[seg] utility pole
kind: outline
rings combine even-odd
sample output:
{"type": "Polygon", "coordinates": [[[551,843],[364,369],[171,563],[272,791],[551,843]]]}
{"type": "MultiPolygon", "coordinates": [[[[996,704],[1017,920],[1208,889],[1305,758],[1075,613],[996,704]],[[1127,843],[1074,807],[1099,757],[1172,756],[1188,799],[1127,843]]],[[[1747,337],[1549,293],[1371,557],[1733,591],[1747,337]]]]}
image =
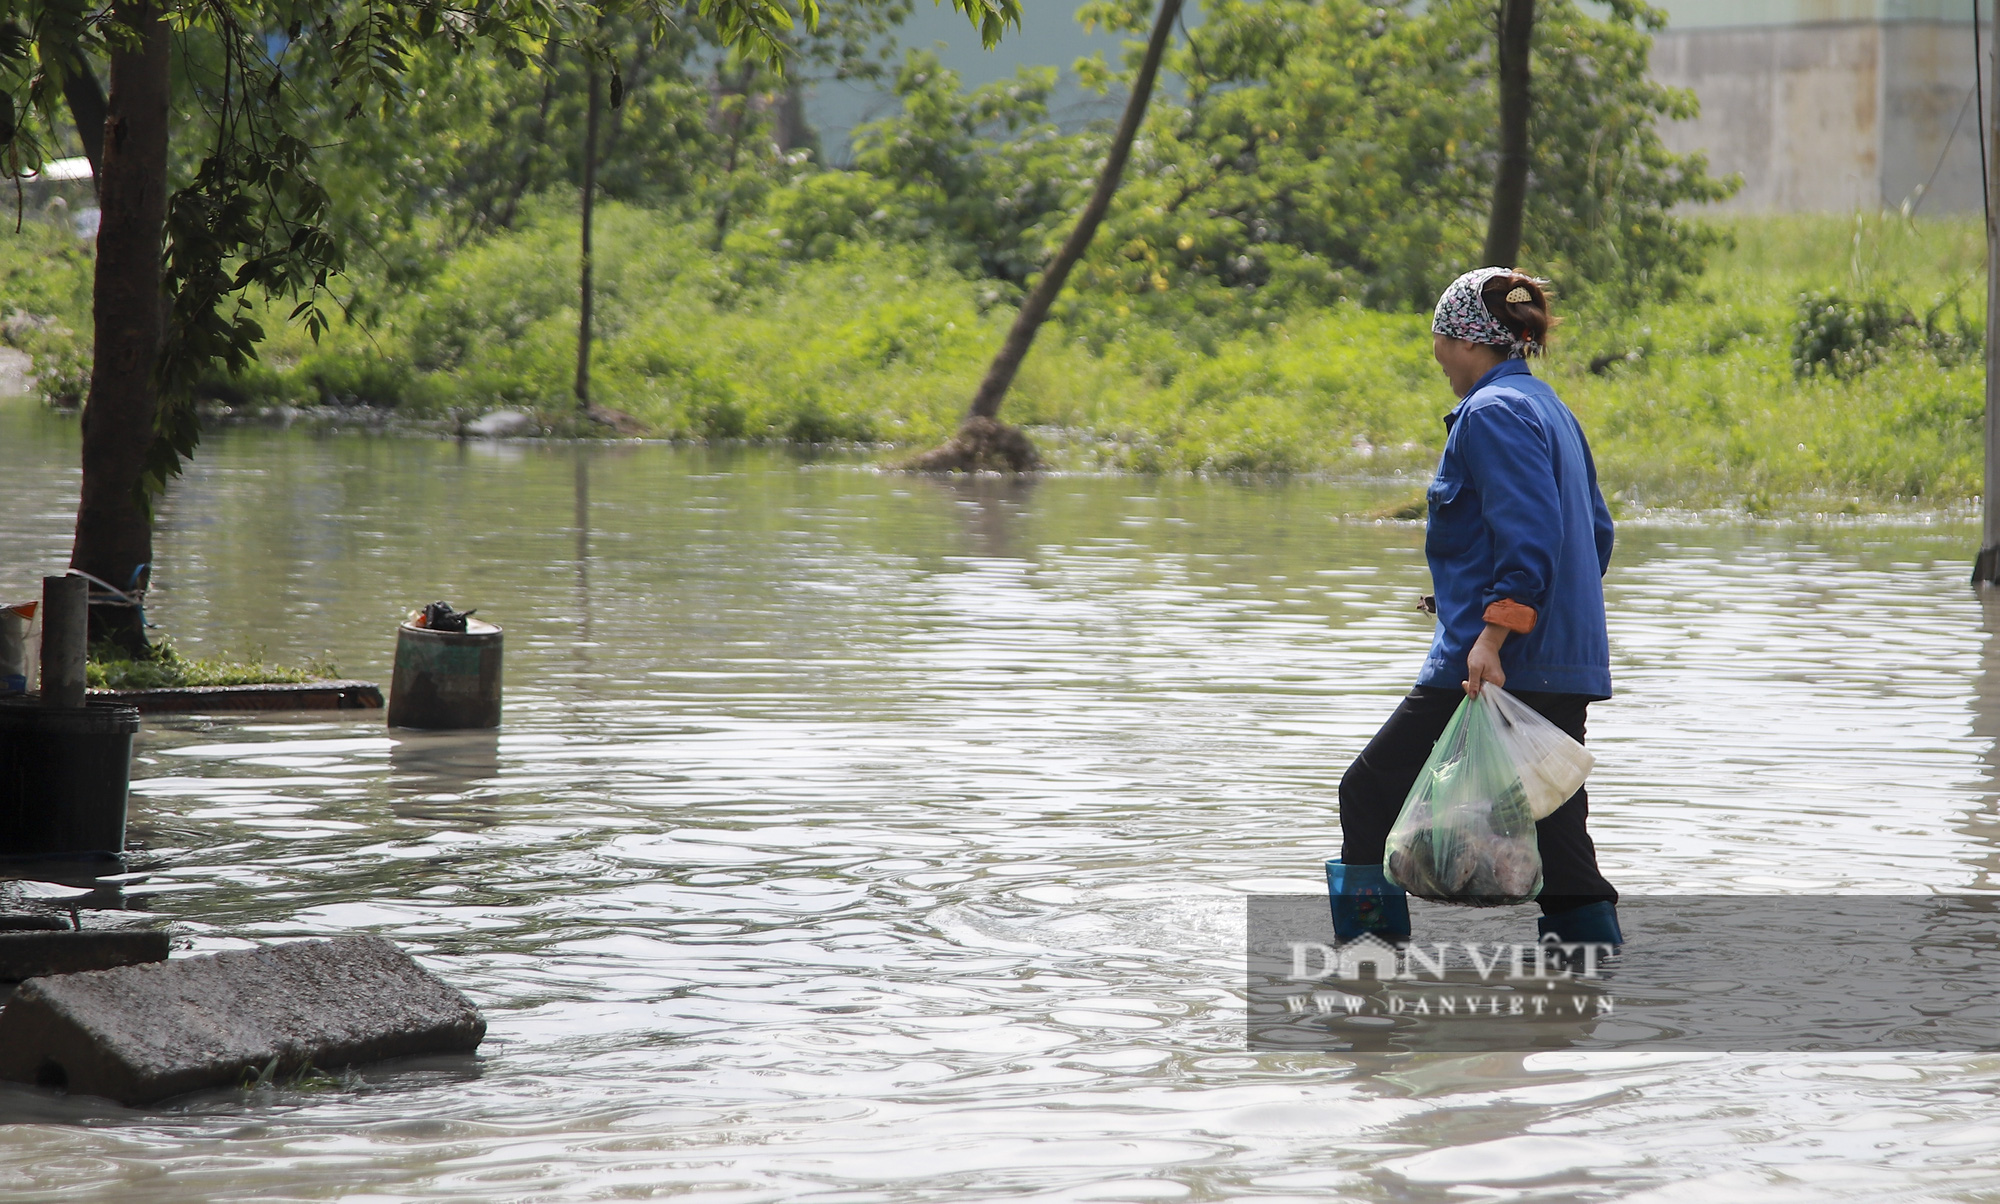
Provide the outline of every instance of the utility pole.
{"type": "MultiPolygon", "coordinates": [[[[1982,140],[1987,257],[1987,310],[1985,330],[1985,486],[1982,510],[1982,540],[1972,577],[1974,585],[1987,586],[2000,584],[2000,224],[1996,223],[1994,197],[2000,190],[2000,77],[2000,37],[1993,37],[1994,72],[1986,72],[1984,99],[1989,108],[1982,140]]],[[[1979,5],[1974,0],[1973,11],[1976,71],[1986,66],[1979,61],[1978,39],[1980,34],[1979,5]]]]}
{"type": "Polygon", "coordinates": [[[592,275],[593,263],[592,233],[597,167],[597,154],[601,104],[600,74],[596,58],[588,59],[587,109],[581,208],[579,328],[574,389],[578,411],[589,414],[590,356],[593,333],[594,292],[592,275]]]}

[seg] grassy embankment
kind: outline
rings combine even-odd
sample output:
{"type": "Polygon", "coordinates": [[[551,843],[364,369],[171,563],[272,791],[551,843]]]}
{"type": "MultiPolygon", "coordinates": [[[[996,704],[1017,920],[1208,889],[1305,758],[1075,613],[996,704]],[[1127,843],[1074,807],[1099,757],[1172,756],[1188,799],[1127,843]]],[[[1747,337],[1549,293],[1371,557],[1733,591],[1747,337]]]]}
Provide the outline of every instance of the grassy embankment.
{"type": "MultiPolygon", "coordinates": [[[[1983,249],[1976,221],[1788,217],[1725,222],[1733,238],[1692,293],[1622,309],[1588,304],[1572,309],[1545,369],[1590,431],[1608,488],[1641,505],[1763,505],[1808,494],[1835,508],[1869,508],[1903,499],[1943,505],[1978,493],[1982,369],[1976,352],[1937,354],[1904,329],[1867,370],[1795,379],[1791,356],[1800,294],[1827,290],[1952,322],[1983,322],[1983,249]]],[[[1010,313],[990,282],[964,279],[922,248],[849,246],[829,261],[797,262],[765,230],[739,230],[724,254],[705,252],[695,230],[649,213],[610,205],[601,217],[596,400],[634,415],[658,436],[929,444],[950,431],[1010,313]]],[[[1007,407],[1064,466],[1142,470],[1363,471],[1428,465],[1450,400],[1429,358],[1426,318],[1339,307],[1329,311],[1140,320],[1111,298],[1090,295],[1044,332],[1007,407]]],[[[421,291],[389,301],[367,329],[339,326],[318,346],[273,318],[265,365],[239,384],[252,403],[378,402],[415,415],[470,414],[515,405],[557,423],[570,412],[575,330],[573,220],[556,216],[458,254],[421,291]]],[[[0,287],[76,324],[76,258],[0,238],[0,287]]],[[[29,331],[18,342],[48,344],[48,332],[29,331]]]]}

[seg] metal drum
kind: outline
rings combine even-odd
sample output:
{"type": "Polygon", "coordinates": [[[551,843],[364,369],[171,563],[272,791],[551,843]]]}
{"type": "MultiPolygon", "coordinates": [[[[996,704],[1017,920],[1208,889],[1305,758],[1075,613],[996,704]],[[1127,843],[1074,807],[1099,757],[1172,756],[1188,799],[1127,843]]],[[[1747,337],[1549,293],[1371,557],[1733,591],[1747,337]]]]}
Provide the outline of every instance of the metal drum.
{"type": "Polygon", "coordinates": [[[470,618],[465,632],[438,631],[403,623],[399,628],[387,717],[388,726],[438,730],[494,728],[500,725],[502,690],[502,631],[498,626],[470,618]]]}

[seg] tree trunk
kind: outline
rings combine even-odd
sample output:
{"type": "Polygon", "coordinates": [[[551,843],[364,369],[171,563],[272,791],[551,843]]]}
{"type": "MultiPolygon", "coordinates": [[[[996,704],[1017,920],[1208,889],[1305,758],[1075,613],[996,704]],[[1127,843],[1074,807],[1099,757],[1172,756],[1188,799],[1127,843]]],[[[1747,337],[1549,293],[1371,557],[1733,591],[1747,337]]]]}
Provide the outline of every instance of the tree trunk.
{"type": "Polygon", "coordinates": [[[593,60],[589,66],[586,132],[583,163],[580,252],[580,316],[574,391],[579,411],[589,412],[589,375],[593,322],[592,239],[599,125],[601,114],[601,83],[597,64],[593,60]]]}
{"type": "Polygon", "coordinates": [[[730,210],[744,125],[749,117],[750,88],[754,75],[754,66],[746,61],[742,68],[740,81],[734,93],[740,99],[732,114],[726,107],[731,93],[721,67],[717,68],[717,90],[718,124],[726,120],[729,127],[728,150],[724,167],[724,183],[714,220],[713,250],[720,252],[724,248],[731,215],[730,210]]]}
{"type": "Polygon", "coordinates": [[[1534,0],[1500,0],[1496,46],[1497,88],[1500,146],[1483,260],[1486,266],[1516,267],[1522,240],[1530,158],[1529,125],[1531,106],[1530,54],[1534,22],[1534,0]]]}
{"type": "Polygon", "coordinates": [[[102,179],[103,141],[108,108],[106,97],[94,73],[82,55],[75,55],[64,77],[63,90],[79,139],[92,170],[94,182],[102,179]]]}
{"type": "Polygon", "coordinates": [[[87,15],[86,6],[76,0],[63,0],[42,5],[41,20],[37,23],[38,51],[46,70],[58,74],[64,98],[95,180],[101,175],[103,139],[107,108],[104,92],[87,56],[78,49],[87,15]]]}
{"type": "Polygon", "coordinates": [[[784,91],[774,110],[774,137],[781,151],[788,153],[803,149],[809,151],[816,159],[821,157],[821,149],[816,133],[808,121],[804,109],[803,84],[795,80],[787,80],[784,91]]]}
{"type": "Polygon", "coordinates": [[[1072,231],[1029,292],[977,392],[959,432],[943,446],[907,462],[906,467],[920,471],[966,471],[987,466],[1024,472],[1037,466],[1039,458],[1024,434],[997,421],[1002,402],[1067,276],[1089,246],[1116,193],[1137,132],[1143,120],[1164,52],[1183,0],[1161,0],[1153,29],[1127,104],[1091,196],[1072,231]]]}
{"type": "MultiPolygon", "coordinates": [[[[162,257],[167,185],[169,78],[169,31],[160,8],[142,2],[116,4],[113,18],[136,32],[136,44],[114,47],[110,57],[110,91],[99,182],[101,215],[94,280],[94,361],[88,399],[82,415],[82,487],[71,566],[122,590],[135,592],[144,587],[152,560],[151,517],[142,482],[146,453],[153,439],[158,399],[156,371],[163,331],[162,257]]],[[[145,650],[142,612],[93,590],[90,627],[93,640],[109,638],[136,653],[145,650]]]]}
{"type": "Polygon", "coordinates": [[[62,91],[80,142],[91,167],[94,181],[101,178],[103,138],[107,112],[107,102],[101,86],[85,55],[73,49],[78,34],[75,28],[48,28],[42,35],[38,49],[43,61],[60,70],[62,91]]]}

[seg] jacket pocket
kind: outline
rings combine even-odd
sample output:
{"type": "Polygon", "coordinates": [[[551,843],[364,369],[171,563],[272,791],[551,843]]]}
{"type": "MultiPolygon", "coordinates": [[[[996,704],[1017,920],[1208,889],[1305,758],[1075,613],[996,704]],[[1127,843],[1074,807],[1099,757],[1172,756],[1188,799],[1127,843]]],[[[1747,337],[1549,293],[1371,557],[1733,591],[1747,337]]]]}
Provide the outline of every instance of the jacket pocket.
{"type": "Polygon", "coordinates": [[[1462,477],[1435,479],[1427,491],[1428,514],[1427,549],[1431,554],[1449,557],[1463,553],[1471,547],[1481,533],[1481,524],[1477,513],[1476,492],[1468,488],[1462,477]]]}

